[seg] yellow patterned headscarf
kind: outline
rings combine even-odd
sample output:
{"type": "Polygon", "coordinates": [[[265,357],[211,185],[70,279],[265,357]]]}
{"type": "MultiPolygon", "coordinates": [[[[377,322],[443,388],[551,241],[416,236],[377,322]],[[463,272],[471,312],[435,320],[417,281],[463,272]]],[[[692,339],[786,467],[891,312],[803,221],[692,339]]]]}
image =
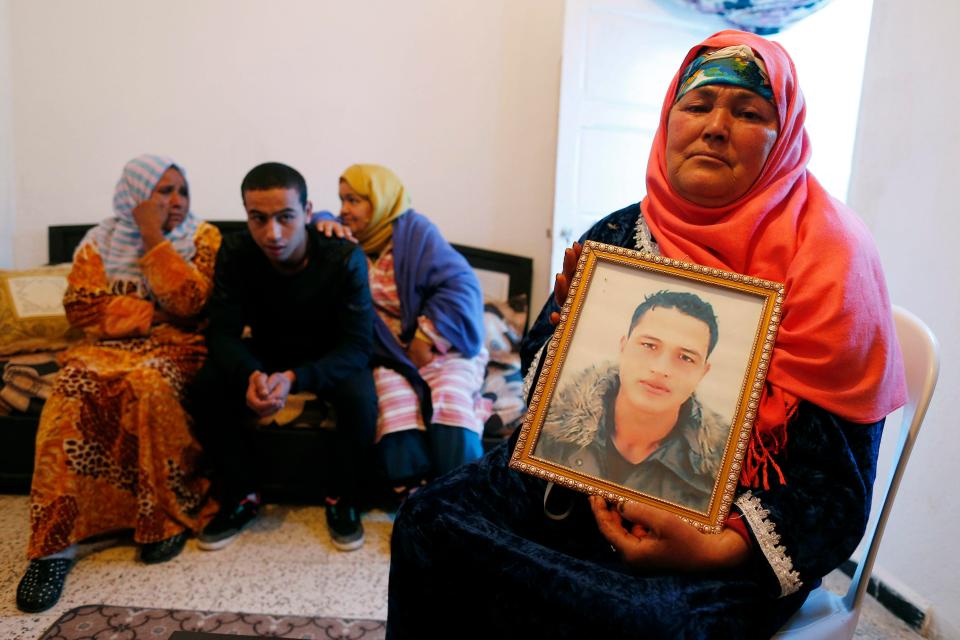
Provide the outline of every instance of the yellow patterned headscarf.
{"type": "Polygon", "coordinates": [[[346,169],[341,177],[354,191],[370,201],[372,206],[372,216],[369,224],[356,236],[366,254],[380,254],[392,238],[392,222],[410,208],[410,201],[400,180],[390,169],[379,165],[369,164],[355,164],[346,169]]]}

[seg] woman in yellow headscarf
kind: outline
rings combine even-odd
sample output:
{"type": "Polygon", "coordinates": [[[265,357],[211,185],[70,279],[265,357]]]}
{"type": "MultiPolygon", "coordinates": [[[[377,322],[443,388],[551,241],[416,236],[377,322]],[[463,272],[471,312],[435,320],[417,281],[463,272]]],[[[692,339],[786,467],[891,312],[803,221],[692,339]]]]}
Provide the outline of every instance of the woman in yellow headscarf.
{"type": "Polygon", "coordinates": [[[392,171],[379,165],[357,164],[346,169],[339,180],[340,218],[321,221],[317,227],[329,234],[346,235],[360,244],[368,257],[371,292],[378,317],[375,323],[374,373],[379,407],[377,437],[379,453],[388,479],[398,491],[482,456],[481,436],[489,405],[479,396],[488,355],[483,346],[482,297],[478,280],[466,260],[444,239],[435,225],[412,209],[403,184],[392,171]]]}

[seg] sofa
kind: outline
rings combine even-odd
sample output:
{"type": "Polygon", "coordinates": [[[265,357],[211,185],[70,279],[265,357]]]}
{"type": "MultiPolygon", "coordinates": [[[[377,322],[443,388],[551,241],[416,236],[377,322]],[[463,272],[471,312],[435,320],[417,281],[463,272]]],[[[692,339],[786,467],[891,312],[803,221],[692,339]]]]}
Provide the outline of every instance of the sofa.
{"type": "MultiPolygon", "coordinates": [[[[60,301],[73,252],[91,225],[56,225],[48,228],[48,266],[28,270],[0,271],[0,367],[4,373],[0,389],[0,493],[28,493],[33,469],[34,440],[42,404],[56,377],[56,354],[81,336],[68,328],[60,301]]],[[[524,410],[519,369],[518,342],[527,328],[532,274],[532,259],[525,257],[456,244],[454,246],[474,268],[484,290],[486,345],[491,355],[483,390],[493,410],[485,426],[484,445],[487,449],[509,436],[521,421],[524,410]]],[[[315,502],[323,497],[323,484],[317,482],[317,468],[332,419],[325,406],[310,406],[297,420],[281,425],[271,423],[257,427],[258,448],[264,453],[263,481],[265,498],[270,501],[315,502]]],[[[246,232],[246,221],[212,221],[224,234],[246,232]]]]}

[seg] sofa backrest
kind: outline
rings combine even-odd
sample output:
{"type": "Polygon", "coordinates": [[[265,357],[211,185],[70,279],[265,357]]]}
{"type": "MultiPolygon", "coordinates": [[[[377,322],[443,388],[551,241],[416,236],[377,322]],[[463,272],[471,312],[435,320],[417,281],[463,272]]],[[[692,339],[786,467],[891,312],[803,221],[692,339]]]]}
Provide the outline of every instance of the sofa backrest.
{"type": "MultiPolygon", "coordinates": [[[[531,258],[458,244],[451,245],[464,256],[477,273],[487,298],[510,304],[515,307],[523,306],[525,318],[524,331],[529,325],[528,309],[531,295],[533,262],[531,258]]],[[[48,263],[53,264],[71,262],[75,249],[93,224],[82,224],[78,225],[53,225],[48,228],[48,263]]],[[[242,220],[210,220],[223,234],[246,230],[246,222],[242,220]]]]}

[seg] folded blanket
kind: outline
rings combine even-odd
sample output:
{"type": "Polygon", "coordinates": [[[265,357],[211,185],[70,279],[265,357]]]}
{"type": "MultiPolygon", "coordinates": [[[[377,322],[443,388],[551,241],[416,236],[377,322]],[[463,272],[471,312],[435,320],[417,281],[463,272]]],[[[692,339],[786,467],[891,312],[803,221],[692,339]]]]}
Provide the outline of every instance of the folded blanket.
{"type": "Polygon", "coordinates": [[[508,315],[512,313],[516,315],[505,303],[498,305],[488,303],[485,308],[484,321],[486,336],[485,345],[490,353],[490,357],[481,394],[492,403],[492,414],[486,421],[484,428],[484,436],[494,438],[507,438],[521,422],[526,409],[522,388],[523,378],[520,372],[520,357],[518,351],[521,336],[514,324],[508,321],[508,315]]]}
{"type": "Polygon", "coordinates": [[[57,352],[40,352],[14,356],[2,361],[2,381],[3,385],[0,389],[0,415],[7,415],[16,412],[32,415],[39,415],[43,401],[49,397],[59,367],[56,361],[57,352]]]}

